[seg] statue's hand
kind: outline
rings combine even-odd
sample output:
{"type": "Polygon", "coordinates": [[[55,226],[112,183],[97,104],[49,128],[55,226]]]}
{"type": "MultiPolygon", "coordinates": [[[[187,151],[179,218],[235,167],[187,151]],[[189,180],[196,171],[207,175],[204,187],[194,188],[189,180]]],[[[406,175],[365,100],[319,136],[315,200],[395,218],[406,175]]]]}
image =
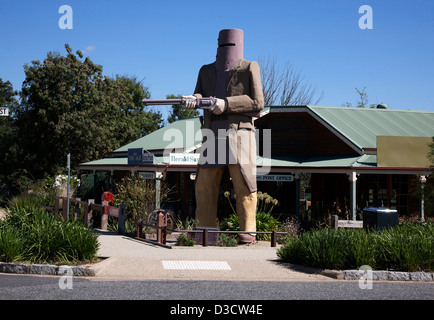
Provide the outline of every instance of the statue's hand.
{"type": "Polygon", "coordinates": [[[223,99],[221,99],[217,98],[217,101],[215,105],[211,111],[212,112],[217,115],[219,115],[223,113],[226,109],[227,108],[226,101],[223,99]]]}
{"type": "Polygon", "coordinates": [[[194,95],[191,95],[187,96],[182,96],[182,99],[185,99],[185,103],[184,107],[187,109],[195,109],[197,104],[197,97],[193,96],[194,95]]]}

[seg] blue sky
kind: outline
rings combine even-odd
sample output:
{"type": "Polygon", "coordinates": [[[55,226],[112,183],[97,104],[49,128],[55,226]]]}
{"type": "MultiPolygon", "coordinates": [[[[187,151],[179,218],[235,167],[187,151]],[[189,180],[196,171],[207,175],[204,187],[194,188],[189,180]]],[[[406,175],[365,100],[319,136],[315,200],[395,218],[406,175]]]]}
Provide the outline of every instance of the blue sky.
{"type": "Polygon", "coordinates": [[[114,1],[79,0],[45,1],[0,0],[0,78],[11,81],[18,91],[24,79],[24,65],[34,60],[44,60],[48,51],[57,51],[65,55],[64,44],[68,43],[74,51],[80,49],[96,63],[103,66],[103,73],[112,77],[116,74],[138,76],[150,90],[153,99],[165,98],[166,94],[191,94],[194,89],[199,68],[203,65],[215,61],[218,31],[225,28],[239,28],[244,30],[244,58],[253,61],[260,56],[275,57],[281,66],[288,62],[303,73],[309,83],[325,94],[319,105],[342,106],[346,101],[356,105],[358,96],[355,89],[365,87],[370,103],[386,103],[391,109],[434,110],[434,1],[422,0],[390,1],[344,0],[327,1],[317,0],[291,1],[285,0],[219,1],[173,0],[160,1],[137,0],[114,1]],[[58,22],[63,14],[57,12],[62,5],[69,5],[73,10],[73,30],[59,29],[58,22]],[[359,29],[359,20],[363,15],[358,12],[361,5],[370,5],[373,12],[373,29],[359,29]]]}

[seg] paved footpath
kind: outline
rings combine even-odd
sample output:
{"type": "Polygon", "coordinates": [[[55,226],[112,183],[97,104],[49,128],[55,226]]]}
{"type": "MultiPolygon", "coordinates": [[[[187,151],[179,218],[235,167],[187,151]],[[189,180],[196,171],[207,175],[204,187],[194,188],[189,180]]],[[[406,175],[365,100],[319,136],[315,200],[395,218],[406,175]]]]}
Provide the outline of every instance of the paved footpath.
{"type": "Polygon", "coordinates": [[[261,242],[251,245],[243,245],[236,247],[197,246],[191,247],[178,247],[172,246],[171,249],[124,236],[108,232],[101,232],[99,239],[101,246],[97,255],[107,258],[92,266],[96,276],[95,281],[99,278],[106,280],[148,279],[153,280],[219,280],[292,281],[336,281],[336,280],[307,269],[298,272],[288,264],[280,262],[276,254],[277,248],[271,247],[269,242],[261,242]]]}

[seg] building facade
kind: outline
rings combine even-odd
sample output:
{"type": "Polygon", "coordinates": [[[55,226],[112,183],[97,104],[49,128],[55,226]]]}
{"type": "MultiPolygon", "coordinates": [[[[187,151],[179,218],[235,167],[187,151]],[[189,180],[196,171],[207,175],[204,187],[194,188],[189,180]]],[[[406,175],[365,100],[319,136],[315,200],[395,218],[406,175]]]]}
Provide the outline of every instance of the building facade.
{"type": "MultiPolygon", "coordinates": [[[[427,156],[434,134],[434,112],[311,106],[273,106],[264,109],[260,117],[255,120],[258,142],[257,166],[258,173],[258,190],[269,194],[280,202],[272,213],[282,218],[295,216],[304,221],[325,219],[330,214],[338,214],[343,219],[358,219],[364,207],[384,207],[397,209],[399,215],[433,215],[433,212],[425,212],[420,190],[426,183],[431,184],[430,163],[427,156]]],[[[163,180],[176,189],[175,201],[166,205],[179,214],[180,218],[195,217],[194,181],[199,149],[201,145],[200,118],[180,120],[120,148],[112,152],[109,158],[83,163],[78,166],[83,179],[94,180],[94,185],[90,193],[97,200],[100,192],[113,188],[122,176],[137,172],[159,183],[163,180]],[[104,182],[98,185],[98,173],[104,182]],[[134,151],[138,159],[134,161],[134,151]]],[[[218,217],[222,218],[230,214],[230,207],[223,195],[225,191],[233,192],[228,175],[222,182],[218,217]]]]}

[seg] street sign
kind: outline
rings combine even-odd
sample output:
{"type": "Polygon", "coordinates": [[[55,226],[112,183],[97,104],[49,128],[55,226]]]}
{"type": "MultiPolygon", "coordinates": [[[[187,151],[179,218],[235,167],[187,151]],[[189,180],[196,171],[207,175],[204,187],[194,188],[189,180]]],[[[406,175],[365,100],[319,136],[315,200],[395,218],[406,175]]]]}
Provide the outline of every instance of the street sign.
{"type": "Polygon", "coordinates": [[[0,116],[9,116],[9,108],[5,107],[0,107],[0,116]]]}
{"type": "Polygon", "coordinates": [[[155,173],[153,172],[139,172],[139,175],[144,179],[151,179],[151,180],[155,179],[155,173]]]}
{"type": "Polygon", "coordinates": [[[139,165],[150,164],[154,164],[154,154],[148,152],[144,153],[144,149],[142,148],[131,148],[133,149],[128,149],[128,164],[131,165],[139,165]]]}

